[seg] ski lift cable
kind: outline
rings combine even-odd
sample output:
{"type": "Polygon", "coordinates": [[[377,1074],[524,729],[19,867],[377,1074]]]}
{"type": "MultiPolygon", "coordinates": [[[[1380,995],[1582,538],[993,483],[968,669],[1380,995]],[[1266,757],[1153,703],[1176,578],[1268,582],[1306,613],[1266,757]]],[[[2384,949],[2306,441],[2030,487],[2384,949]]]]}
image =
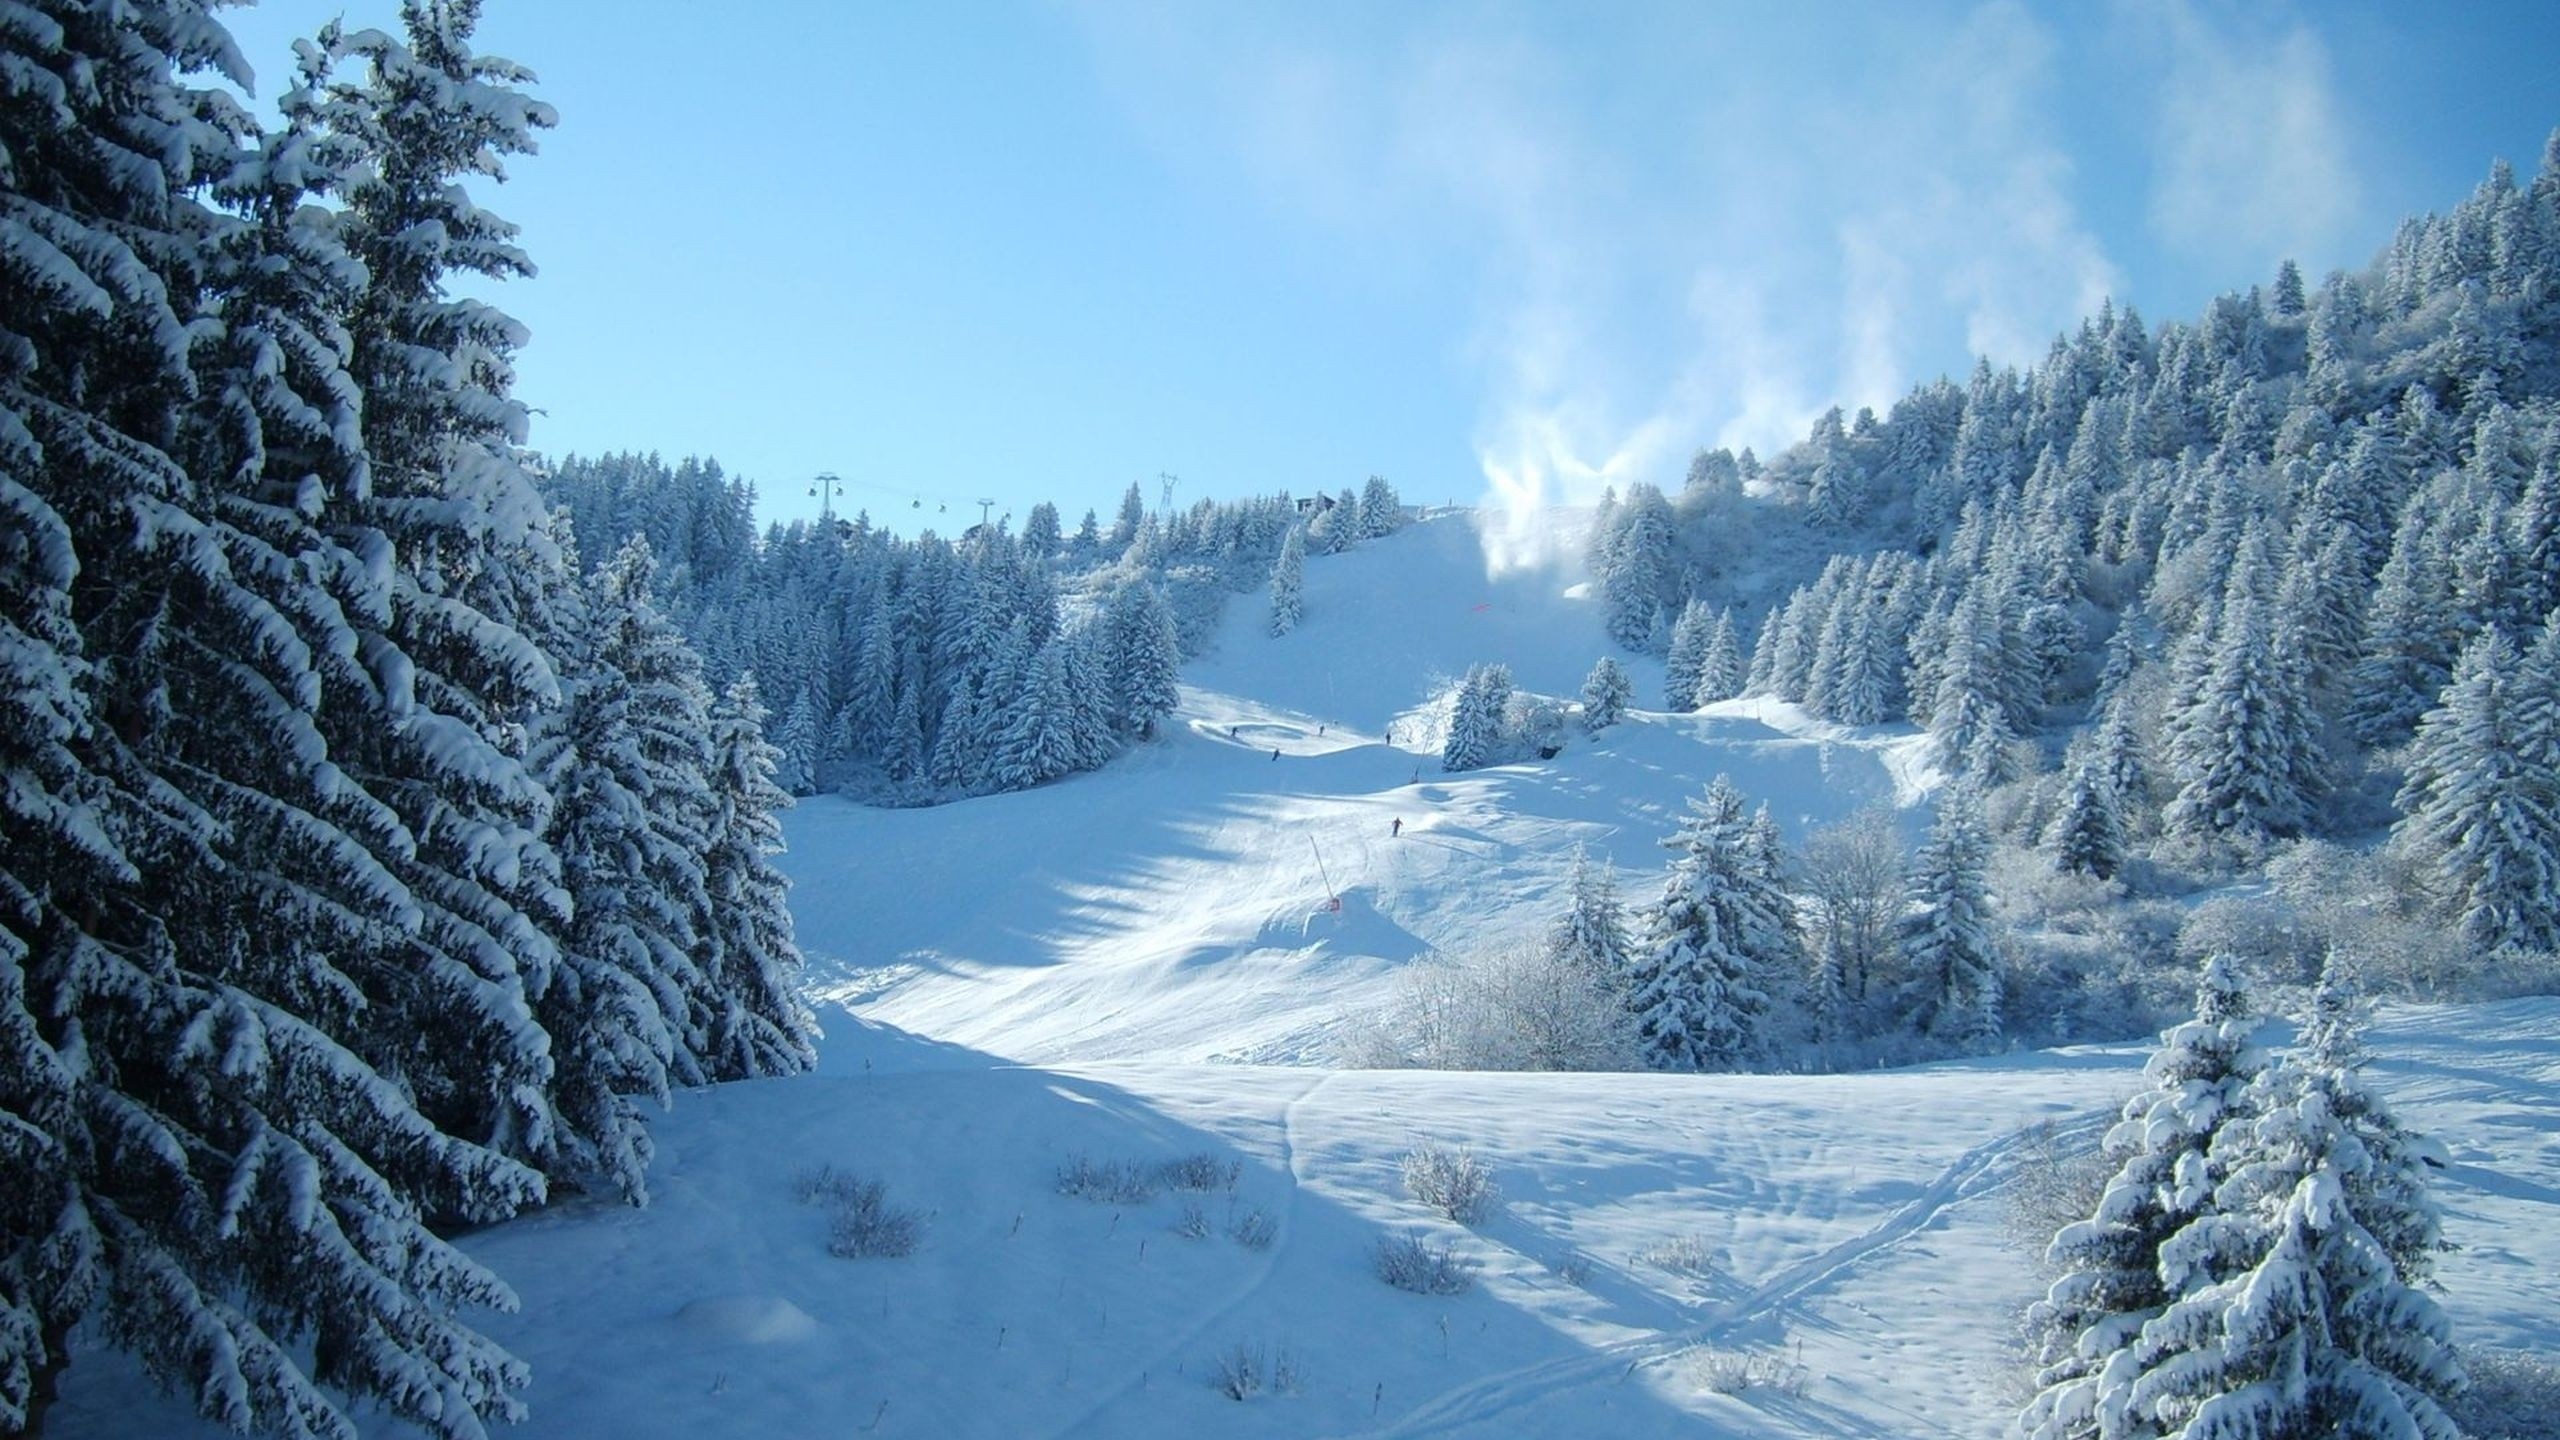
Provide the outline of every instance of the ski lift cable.
{"type": "Polygon", "coordinates": [[[907,500],[911,509],[924,509],[929,502],[936,513],[948,513],[951,504],[956,503],[953,497],[909,486],[900,486],[881,481],[846,478],[838,482],[843,488],[862,491],[890,498],[907,500]]]}

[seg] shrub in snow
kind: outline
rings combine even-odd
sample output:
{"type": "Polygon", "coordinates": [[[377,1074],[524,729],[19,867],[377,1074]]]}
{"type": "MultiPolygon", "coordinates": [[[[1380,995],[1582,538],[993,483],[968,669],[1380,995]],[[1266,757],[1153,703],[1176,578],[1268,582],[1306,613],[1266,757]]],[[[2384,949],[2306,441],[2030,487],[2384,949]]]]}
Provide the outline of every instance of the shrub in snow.
{"type": "Polygon", "coordinates": [[[1157,1168],[1157,1177],[1166,1188],[1189,1192],[1233,1191],[1241,1176],[1241,1161],[1221,1158],[1207,1152],[1198,1152],[1164,1161],[1157,1168]]]}
{"type": "Polygon", "coordinates": [[[1201,1205],[1195,1201],[1185,1201],[1171,1227],[1174,1234],[1189,1239],[1204,1239],[1212,1233],[1211,1223],[1201,1205]]]}
{"type": "Polygon", "coordinates": [[[889,1204],[884,1183],[826,1164],[801,1171],[794,1179],[795,1195],[802,1203],[820,1205],[830,1211],[829,1253],[840,1258],[901,1258],[912,1254],[920,1247],[925,1217],[918,1211],[889,1204]]]}
{"type": "Polygon", "coordinates": [[[1634,1256],[1638,1263],[1686,1277],[1705,1277],[1713,1272],[1713,1251],[1703,1238],[1695,1235],[1683,1235],[1655,1244],[1634,1256]]]}
{"type": "Polygon", "coordinates": [[[1459,1224],[1473,1225],[1489,1217],[1500,1207],[1499,1189],[1489,1168],[1466,1147],[1453,1150],[1427,1145],[1413,1149],[1403,1157],[1401,1169],[1406,1190],[1413,1198],[1459,1224]]]}
{"type": "Polygon", "coordinates": [[[1303,1367],[1296,1354],[1285,1346],[1273,1352],[1260,1343],[1239,1341],[1213,1357],[1209,1369],[1210,1388],[1231,1399],[1241,1401],[1263,1392],[1294,1394],[1303,1386],[1303,1367]]]}
{"type": "Polygon", "coordinates": [[[1771,1389],[1790,1397],[1802,1397],[1811,1377],[1806,1367],[1780,1353],[1699,1347],[1686,1353],[1685,1369],[1699,1387],[1716,1394],[1736,1395],[1755,1388],[1771,1389]]]}
{"type": "Polygon", "coordinates": [[[1103,1203],[1122,1204],[1142,1204],[1154,1199],[1158,1188],[1155,1169],[1124,1160],[1096,1161],[1080,1151],[1058,1168],[1055,1184],[1058,1193],[1103,1203]]]}
{"type": "Polygon", "coordinates": [[[1446,1241],[1435,1247],[1419,1235],[1405,1235],[1379,1240],[1372,1250],[1372,1268],[1379,1278],[1395,1288],[1416,1294],[1449,1296],[1463,1293],[1472,1287],[1479,1262],[1458,1254],[1446,1241]]]}
{"type": "Polygon", "coordinates": [[[902,1258],[913,1254],[921,1245],[924,1217],[916,1210],[888,1205],[883,1184],[868,1181],[856,1194],[838,1207],[833,1215],[828,1246],[829,1253],[840,1258],[902,1258]]]}
{"type": "Polygon", "coordinates": [[[1228,1229],[1229,1237],[1240,1246],[1249,1250],[1260,1251],[1267,1250],[1276,1241],[1277,1223],[1268,1212],[1255,1206],[1239,1214],[1231,1222],[1228,1229]]]}
{"type": "Polygon", "coordinates": [[[2006,1228],[2011,1244],[2043,1263],[2054,1238],[2063,1228],[2094,1215],[2115,1167],[2094,1137],[2071,1137],[2048,1122],[2034,1128],[2021,1142],[2020,1163],[2006,1191],[2006,1228]]]}
{"type": "Polygon", "coordinates": [[[2469,1348],[2461,1356],[2470,1384],[2452,1409],[2464,1434],[2476,1440],[2560,1440],[2560,1361],[2530,1351],[2469,1348]]]}
{"type": "Polygon", "coordinates": [[[1407,967],[1384,1017],[1357,1016],[1348,1022],[1338,1059],[1355,1068],[1578,1071],[1635,1069],[1635,1020],[1624,1004],[1615,974],[1575,947],[1515,940],[1456,958],[1434,957],[1407,967]]]}
{"type": "Polygon", "coordinates": [[[1216,1356],[1211,1363],[1209,1383],[1213,1389],[1233,1400],[1244,1401],[1263,1389],[1263,1355],[1260,1345],[1239,1341],[1216,1356]]]}
{"type": "Polygon", "coordinates": [[[1593,1263],[1587,1255],[1570,1251],[1551,1258],[1547,1264],[1548,1272],[1567,1285],[1577,1288],[1585,1287],[1590,1278],[1593,1263]]]}

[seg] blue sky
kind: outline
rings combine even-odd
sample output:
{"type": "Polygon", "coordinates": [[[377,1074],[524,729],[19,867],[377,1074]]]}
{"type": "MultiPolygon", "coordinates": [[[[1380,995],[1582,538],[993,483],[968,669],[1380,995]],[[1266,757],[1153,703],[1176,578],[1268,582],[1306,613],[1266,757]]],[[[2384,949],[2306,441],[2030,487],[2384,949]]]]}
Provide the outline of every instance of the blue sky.
{"type": "MultiPolygon", "coordinates": [[[[489,0],[481,47],[531,65],[563,122],[487,201],[518,224],[542,274],[500,294],[533,333],[518,374],[545,451],[706,453],[759,482],[768,518],[814,513],[808,477],[836,471],[878,519],[956,531],[986,496],[1018,519],[1038,499],[1109,513],[1127,483],[1179,475],[1176,499],[1351,486],[1383,473],[1412,501],[1585,496],[1606,481],[1676,481],[1701,444],[1783,446],[1827,403],[1877,405],[1977,355],[2025,363],[2106,295],[2170,320],[2296,256],[2310,277],[2367,262],[2402,214],[2452,205],[2503,155],[2529,177],[2560,114],[2560,6],[2541,4],[1878,3],[914,4],[762,1],[724,13],[676,0],[489,0]]],[[[271,93],[292,38],[331,16],[388,25],[395,4],[282,1],[224,15],[271,93]]]]}

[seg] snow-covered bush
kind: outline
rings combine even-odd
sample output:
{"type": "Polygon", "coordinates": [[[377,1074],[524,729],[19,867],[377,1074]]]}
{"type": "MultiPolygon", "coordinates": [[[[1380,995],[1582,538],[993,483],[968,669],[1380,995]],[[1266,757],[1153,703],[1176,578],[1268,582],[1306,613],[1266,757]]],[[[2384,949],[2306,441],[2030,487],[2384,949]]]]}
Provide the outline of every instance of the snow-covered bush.
{"type": "Polygon", "coordinates": [[[1205,1239],[1212,1233],[1212,1225],[1203,1207],[1196,1201],[1185,1201],[1170,1228],[1177,1236],[1188,1239],[1205,1239]]]}
{"type": "Polygon", "coordinates": [[[1213,1390],[1239,1402],[1261,1393],[1294,1394],[1304,1386],[1303,1365],[1293,1350],[1283,1346],[1274,1352],[1259,1342],[1238,1341],[1213,1357],[1209,1367],[1209,1384],[1213,1390]]]}
{"type": "Polygon", "coordinates": [[[1653,1245],[1635,1254],[1637,1263],[1689,1278],[1704,1278],[1713,1272],[1713,1249],[1701,1236],[1687,1233],[1653,1245]]]}
{"type": "Polygon", "coordinates": [[[1132,1205],[1150,1202],[1158,1192],[1157,1168],[1125,1160],[1097,1161],[1080,1151],[1059,1167],[1054,1184],[1058,1193],[1102,1203],[1132,1205]]]}
{"type": "Polygon", "coordinates": [[[1489,1168],[1467,1148],[1450,1149],[1426,1144],[1406,1153],[1400,1167],[1408,1195],[1459,1224],[1474,1225],[1491,1216],[1500,1206],[1499,1188],[1489,1168]]]}
{"type": "Polygon", "coordinates": [[[2470,1384],[2454,1406],[2454,1417],[2472,1440],[2560,1440],[2560,1360],[2527,1351],[2469,1347],[2461,1356],[2470,1384]]]}
{"type": "Polygon", "coordinates": [[[1237,1214],[1229,1224],[1227,1235],[1240,1247],[1255,1251],[1267,1250],[1275,1242],[1277,1235],[1277,1222],[1267,1211],[1259,1207],[1252,1207],[1237,1214]]]}
{"type": "Polygon", "coordinates": [[[2305,928],[2288,904],[2256,896],[2211,898],[2196,906],[2178,932],[2175,955],[2182,966],[2193,966],[2216,954],[2230,955],[2254,975],[2279,984],[2305,984],[2317,976],[2327,946],[2305,928]]]}
{"type": "Polygon", "coordinates": [[[1158,1166],[1157,1177],[1166,1189],[1191,1192],[1233,1191],[1241,1178],[1241,1161],[1221,1158],[1209,1152],[1197,1152],[1165,1160],[1158,1166]]]}
{"type": "Polygon", "coordinates": [[[2361,982],[2377,992],[2422,999],[2494,999],[2560,992],[2560,958],[2516,949],[2486,955],[2428,915],[2426,890],[2407,853],[2395,846],[2359,848],[2314,840],[2279,848],[2270,858],[2265,875],[2310,944],[2349,956],[2361,982]]]}
{"type": "Polygon", "coordinates": [[[835,1197],[859,1182],[859,1178],[828,1163],[803,1168],[795,1173],[792,1180],[792,1196],[801,1204],[816,1205],[832,1203],[835,1197]]]}
{"type": "Polygon", "coordinates": [[[1337,1058],[1358,1068],[1578,1071],[1635,1069],[1635,1028],[1611,973],[1594,968],[1569,950],[1524,940],[1505,942],[1459,957],[1427,957],[1406,969],[1382,1018],[1363,1016],[1347,1019],[1337,1058]]]}
{"type": "Polygon", "coordinates": [[[1395,1288],[1416,1294],[1445,1296],[1462,1294],[1472,1287],[1480,1262],[1458,1254],[1450,1243],[1444,1242],[1435,1247],[1420,1235],[1403,1235],[1379,1240],[1372,1249],[1372,1268],[1379,1278],[1395,1288]]]}
{"type": "Polygon", "coordinates": [[[1776,1351],[1733,1350],[1702,1346],[1686,1351],[1683,1357],[1683,1367],[1694,1384],[1709,1392],[1722,1395],[1737,1395],[1756,1388],[1770,1389],[1792,1398],[1804,1395],[1811,1375],[1805,1366],[1776,1351]]]}
{"type": "Polygon", "coordinates": [[[925,1217],[920,1211],[888,1203],[885,1183],[826,1164],[802,1171],[794,1180],[795,1193],[802,1203],[822,1206],[831,1213],[827,1252],[840,1258],[900,1258],[911,1255],[921,1246],[925,1217]]]}
{"type": "Polygon", "coordinates": [[[924,1218],[921,1211],[887,1204],[884,1185],[871,1181],[836,1209],[832,1219],[828,1247],[829,1253],[840,1258],[902,1258],[913,1254],[922,1244],[924,1218]]]}
{"type": "Polygon", "coordinates": [[[2057,1232],[2095,1213],[2113,1169],[2095,1133],[2073,1135],[2048,1122],[2032,1129],[2022,1141],[2016,1173],[2004,1191],[2006,1230],[2011,1243],[2041,1267],[2057,1232]]]}

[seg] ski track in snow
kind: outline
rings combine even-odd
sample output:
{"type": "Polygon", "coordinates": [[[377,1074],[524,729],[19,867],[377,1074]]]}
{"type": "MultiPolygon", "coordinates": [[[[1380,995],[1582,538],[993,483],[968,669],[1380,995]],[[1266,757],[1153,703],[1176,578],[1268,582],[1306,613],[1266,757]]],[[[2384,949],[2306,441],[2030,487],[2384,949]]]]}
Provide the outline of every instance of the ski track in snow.
{"type": "MultiPolygon", "coordinates": [[[[1635,1338],[1473,1380],[1423,1402],[1385,1426],[1341,1433],[1330,1440],[1389,1440],[1438,1434],[1485,1422],[1528,1403],[1614,1376],[1622,1381],[1640,1367],[1728,1337],[1745,1325],[1809,1294],[1877,1252],[1902,1241],[1932,1223],[1955,1204],[1997,1189],[1999,1164],[2042,1127],[2026,1125],[1962,1153],[1912,1199],[1871,1228],[1792,1265],[1740,1297],[1723,1303],[1709,1319],[1679,1331],[1635,1338]]],[[[2066,1129],[2086,1129],[2096,1122],[2084,1121],[2066,1129]]]]}
{"type": "Polygon", "coordinates": [[[1307,1177],[1300,1168],[1296,1117],[1301,1106],[1336,1078],[1335,1072],[1322,1072],[1282,1106],[1280,1136],[1282,1167],[1293,1177],[1273,1241],[1259,1256],[1254,1272],[1222,1301],[1205,1309],[1172,1340],[1160,1346],[1150,1364],[1106,1394],[1098,1397],[1081,1413],[1048,1433],[1048,1440],[1064,1440],[1081,1435],[1109,1436],[1118,1432],[1100,1424],[1130,1395],[1152,1385],[1154,1375],[1177,1369],[1204,1335],[1258,1296],[1288,1253],[1298,1201],[1307,1188],[1307,1177]]]}

